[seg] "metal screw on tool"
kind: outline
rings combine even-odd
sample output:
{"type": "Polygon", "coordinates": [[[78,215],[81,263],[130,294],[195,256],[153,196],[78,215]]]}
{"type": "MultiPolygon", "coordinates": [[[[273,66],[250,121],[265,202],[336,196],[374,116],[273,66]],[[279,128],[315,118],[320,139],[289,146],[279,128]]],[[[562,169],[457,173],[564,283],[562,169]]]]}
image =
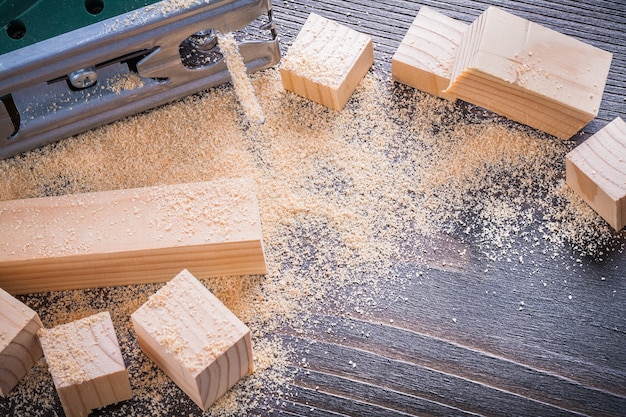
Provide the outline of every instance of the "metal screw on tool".
{"type": "Polygon", "coordinates": [[[84,68],[71,72],[68,76],[70,84],[74,87],[79,89],[83,89],[89,87],[93,85],[97,82],[97,74],[94,66],[84,68]]]}
{"type": "Polygon", "coordinates": [[[188,38],[194,48],[195,48],[199,51],[208,51],[214,48],[217,44],[217,32],[213,29],[209,29],[205,30],[202,30],[192,35],[188,38]]]}

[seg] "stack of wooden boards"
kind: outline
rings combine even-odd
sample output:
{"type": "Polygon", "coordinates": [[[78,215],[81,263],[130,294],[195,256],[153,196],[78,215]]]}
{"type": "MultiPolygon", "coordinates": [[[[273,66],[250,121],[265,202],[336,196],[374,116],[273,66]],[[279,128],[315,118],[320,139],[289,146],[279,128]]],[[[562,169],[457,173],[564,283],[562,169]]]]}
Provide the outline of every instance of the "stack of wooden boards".
{"type": "Polygon", "coordinates": [[[480,106],[563,139],[569,139],[590,121],[597,117],[613,54],[491,6],[469,25],[458,22],[427,7],[422,7],[392,59],[392,77],[397,81],[451,100],[460,99],[480,106]]]}
{"type": "Polygon", "coordinates": [[[202,278],[225,275],[266,274],[266,269],[259,209],[252,180],[237,179],[202,183],[182,184],[0,202],[0,289],[0,358],[0,395],[6,396],[43,354],[67,417],[85,417],[94,409],[132,398],[131,386],[109,313],[104,312],[46,330],[35,312],[9,294],[170,281],[131,316],[140,347],[204,410],[253,369],[251,337],[249,329],[212,294],[187,268],[202,278]]]}
{"type": "MultiPolygon", "coordinates": [[[[397,81],[449,100],[462,99],[563,139],[568,139],[597,116],[612,58],[612,54],[494,7],[490,7],[468,26],[426,7],[422,7],[392,58],[392,77],[397,81]]],[[[616,230],[622,229],[626,223],[626,131],[623,121],[618,118],[567,156],[567,183],[616,230]]]]}

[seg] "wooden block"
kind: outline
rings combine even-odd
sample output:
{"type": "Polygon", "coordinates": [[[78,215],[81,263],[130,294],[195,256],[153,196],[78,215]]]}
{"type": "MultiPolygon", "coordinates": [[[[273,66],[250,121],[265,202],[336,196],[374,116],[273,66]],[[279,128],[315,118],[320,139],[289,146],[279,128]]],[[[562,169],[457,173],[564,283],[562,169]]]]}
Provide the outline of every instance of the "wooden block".
{"type": "Polygon", "coordinates": [[[252,180],[237,179],[202,183],[184,184],[0,202],[0,286],[12,293],[30,293],[54,290],[110,286],[167,281],[183,268],[188,268],[200,277],[227,275],[262,274],[266,272],[260,217],[252,180]]]}
{"type": "Polygon", "coordinates": [[[456,97],[443,91],[448,87],[454,62],[459,49],[463,33],[467,30],[468,25],[439,13],[427,6],[422,6],[406,34],[392,58],[392,78],[396,81],[449,100],[455,101],[456,97]]]}
{"type": "Polygon", "coordinates": [[[587,203],[617,231],[621,230],[626,224],[626,123],[619,117],[566,155],[566,183],[587,203]]]}
{"type": "Polygon", "coordinates": [[[150,297],[148,301],[130,316],[142,349],[201,409],[206,410],[221,396],[244,376],[253,372],[253,362],[250,330],[229,310],[199,281],[188,270],[183,270],[156,293],[150,297]]]}
{"type": "Polygon", "coordinates": [[[36,334],[42,325],[37,313],[5,291],[0,288],[0,396],[6,397],[10,392],[26,374],[42,355],[42,351],[36,334]]]}
{"type": "Polygon", "coordinates": [[[345,105],[360,82],[374,62],[373,48],[371,37],[318,15],[311,12],[302,28],[283,60],[280,69],[282,82],[285,89],[335,110],[341,110],[345,105]]]}
{"type": "Polygon", "coordinates": [[[67,417],[85,417],[93,410],[111,404],[132,398],[132,393],[129,380],[109,312],[103,312],[76,321],[49,329],[41,328],[38,333],[45,357],[64,411],[67,417]]]}
{"type": "Polygon", "coordinates": [[[612,58],[612,54],[578,40],[490,6],[468,29],[463,36],[459,53],[452,72],[452,80],[446,92],[471,103],[484,107],[511,119],[564,139],[570,138],[595,117],[598,113],[612,58]]]}

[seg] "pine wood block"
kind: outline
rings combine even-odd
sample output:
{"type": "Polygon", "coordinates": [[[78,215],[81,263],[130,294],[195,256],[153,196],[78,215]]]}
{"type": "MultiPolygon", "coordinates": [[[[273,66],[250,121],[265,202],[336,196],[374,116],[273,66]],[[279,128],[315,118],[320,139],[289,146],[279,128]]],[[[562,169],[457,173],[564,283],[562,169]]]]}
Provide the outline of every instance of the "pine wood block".
{"type": "Polygon", "coordinates": [[[597,116],[612,59],[612,54],[578,40],[493,7],[489,7],[464,33],[452,73],[451,83],[445,92],[514,120],[563,139],[568,139],[597,116]]]}
{"type": "Polygon", "coordinates": [[[392,78],[396,81],[440,97],[450,100],[455,101],[456,97],[443,91],[448,87],[454,62],[459,49],[463,33],[467,30],[468,25],[439,13],[427,6],[422,6],[392,58],[392,78]]]}
{"type": "Polygon", "coordinates": [[[285,57],[280,67],[280,72],[283,85],[285,89],[335,110],[341,110],[345,105],[356,88],[374,62],[373,48],[371,37],[311,12],[285,57]]]}
{"type": "Polygon", "coordinates": [[[85,318],[49,329],[41,328],[38,333],[47,363],[64,411],[67,417],[86,417],[92,410],[132,398],[132,390],[109,312],[102,312],[85,318]]]}
{"type": "Polygon", "coordinates": [[[250,330],[199,281],[188,270],[184,270],[149,298],[147,302],[132,314],[131,317],[141,349],[202,409],[206,410],[244,376],[253,372],[253,362],[250,330]]]}
{"type": "Polygon", "coordinates": [[[252,180],[236,179],[200,183],[182,184],[0,202],[0,286],[11,293],[31,293],[55,290],[110,286],[167,281],[183,268],[188,268],[200,277],[231,275],[262,274],[266,272],[260,217],[252,180]]]}
{"type": "Polygon", "coordinates": [[[566,182],[573,190],[617,231],[621,230],[626,224],[626,123],[619,117],[566,155],[566,182]]]}
{"type": "Polygon", "coordinates": [[[6,397],[39,359],[43,355],[37,336],[37,331],[42,328],[42,324],[36,312],[0,288],[0,396],[6,397]]]}

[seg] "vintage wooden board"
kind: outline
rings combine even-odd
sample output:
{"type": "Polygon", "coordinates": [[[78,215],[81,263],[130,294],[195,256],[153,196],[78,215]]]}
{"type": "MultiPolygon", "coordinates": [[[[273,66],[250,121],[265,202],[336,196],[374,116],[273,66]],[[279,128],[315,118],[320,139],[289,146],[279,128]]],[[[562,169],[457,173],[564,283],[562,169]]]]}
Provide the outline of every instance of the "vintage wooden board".
{"type": "MultiPolygon", "coordinates": [[[[279,388],[290,395],[281,397],[274,387],[269,387],[264,397],[274,409],[258,407],[249,415],[320,416],[495,415],[579,415],[622,416],[626,407],[626,309],[626,260],[619,242],[600,259],[585,258],[565,248],[558,254],[520,238],[518,244],[534,252],[521,262],[515,257],[493,261],[481,256],[475,245],[450,238],[426,245],[415,236],[405,242],[406,249],[390,262],[389,283],[382,276],[379,291],[390,296],[371,308],[371,314],[360,318],[357,304],[315,311],[306,332],[285,328],[275,334],[294,348],[289,370],[296,376],[293,385],[279,388]],[[456,265],[459,250],[468,250],[464,265],[456,265]]],[[[274,8],[284,53],[310,12],[316,12],[373,36],[376,69],[389,71],[392,56],[421,6],[425,4],[448,16],[468,24],[491,4],[614,53],[614,57],[599,114],[574,140],[580,142],[619,116],[625,118],[626,74],[626,13],[620,1],[531,0],[525,1],[441,0],[319,1],[274,0],[274,8]]],[[[168,411],[170,415],[202,415],[181,395],[170,400],[179,406],[168,411]]],[[[103,415],[122,416],[125,410],[108,408],[103,415]]],[[[17,401],[0,403],[0,410],[11,410],[17,401]]],[[[29,297],[32,303],[43,303],[47,298],[29,297]]],[[[302,254],[303,262],[316,253],[302,254]]]]}

